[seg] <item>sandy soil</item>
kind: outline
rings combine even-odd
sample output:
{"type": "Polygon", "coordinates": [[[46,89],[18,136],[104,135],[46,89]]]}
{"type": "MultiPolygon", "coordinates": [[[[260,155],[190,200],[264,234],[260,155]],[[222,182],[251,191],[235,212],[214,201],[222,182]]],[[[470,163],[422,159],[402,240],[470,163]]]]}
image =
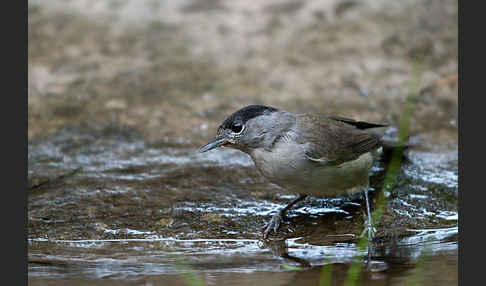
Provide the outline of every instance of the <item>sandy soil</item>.
{"type": "Polygon", "coordinates": [[[458,91],[457,87],[458,55],[457,1],[450,0],[404,1],[274,1],[232,1],[228,3],[216,0],[155,1],[151,0],[129,1],[89,1],[30,0],[28,23],[28,100],[29,140],[43,137],[67,125],[88,126],[98,128],[111,124],[134,127],[139,130],[147,140],[199,145],[213,135],[217,126],[228,114],[247,104],[265,104],[292,111],[342,115],[367,120],[397,124],[415,75],[412,69],[415,58],[420,57],[420,86],[423,90],[414,109],[411,127],[412,134],[423,139],[428,149],[457,150],[458,91]]]}

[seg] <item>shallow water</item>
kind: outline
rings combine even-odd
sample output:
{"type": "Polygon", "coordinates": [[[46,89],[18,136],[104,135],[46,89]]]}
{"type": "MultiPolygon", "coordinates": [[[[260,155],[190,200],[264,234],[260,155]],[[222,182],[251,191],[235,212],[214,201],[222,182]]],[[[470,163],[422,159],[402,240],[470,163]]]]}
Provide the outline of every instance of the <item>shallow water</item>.
{"type": "MultiPolygon", "coordinates": [[[[87,279],[109,278],[118,281],[182,284],[187,283],[187,273],[194,273],[208,284],[223,285],[236,278],[239,284],[256,279],[279,281],[278,285],[299,284],[300,276],[306,277],[301,284],[319,280],[321,265],[333,265],[333,280],[345,280],[350,263],[356,258],[364,262],[364,274],[361,278],[366,283],[391,281],[392,285],[398,285],[414,275],[412,270],[424,260],[427,268],[420,278],[453,283],[457,280],[458,227],[457,220],[457,153],[434,154],[412,150],[397,179],[396,188],[388,195],[386,211],[379,225],[376,240],[368,248],[360,250],[357,245],[363,222],[363,201],[361,195],[347,198],[310,198],[293,209],[277,234],[272,234],[269,241],[261,241],[261,228],[275,212],[296,196],[265,181],[255,170],[249,157],[241,152],[225,149],[200,155],[196,148],[185,145],[146,144],[135,132],[110,127],[101,131],[83,130],[74,128],[62,130],[47,139],[29,144],[29,284],[40,285],[53,280],[81,284],[87,279]],[[450,270],[448,275],[436,277],[445,268],[450,270]],[[296,266],[301,270],[292,270],[287,266],[296,266]],[[262,273],[270,273],[268,277],[262,277],[262,273]]],[[[373,169],[371,180],[374,189],[380,189],[386,164],[378,162],[373,169]]],[[[370,197],[376,199],[376,190],[370,197]]]]}

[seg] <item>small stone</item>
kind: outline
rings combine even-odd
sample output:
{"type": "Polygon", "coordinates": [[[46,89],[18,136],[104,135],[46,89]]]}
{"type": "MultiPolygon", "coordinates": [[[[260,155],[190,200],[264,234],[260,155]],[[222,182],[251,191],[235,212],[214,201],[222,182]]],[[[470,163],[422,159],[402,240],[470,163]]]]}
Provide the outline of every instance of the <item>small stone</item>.
{"type": "Polygon", "coordinates": [[[218,223],[222,221],[221,215],[220,214],[212,213],[206,213],[200,218],[203,220],[209,222],[214,222],[218,223]]]}
{"type": "Polygon", "coordinates": [[[163,218],[159,220],[158,219],[157,224],[163,227],[168,227],[172,225],[174,221],[174,219],[172,218],[163,218]]]}
{"type": "Polygon", "coordinates": [[[109,109],[118,110],[122,110],[127,108],[127,105],[125,101],[120,99],[114,99],[107,101],[105,104],[105,108],[109,109]]]}

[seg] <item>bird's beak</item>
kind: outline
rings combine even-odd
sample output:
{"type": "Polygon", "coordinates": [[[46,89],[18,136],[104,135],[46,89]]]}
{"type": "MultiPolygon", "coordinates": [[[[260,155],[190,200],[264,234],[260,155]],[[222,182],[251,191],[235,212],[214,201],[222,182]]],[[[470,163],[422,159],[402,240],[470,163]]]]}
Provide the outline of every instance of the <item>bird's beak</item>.
{"type": "Polygon", "coordinates": [[[202,147],[200,148],[199,152],[201,153],[206,152],[213,149],[221,146],[225,144],[229,143],[227,139],[228,138],[220,137],[215,137],[215,138],[211,140],[211,141],[202,147]]]}

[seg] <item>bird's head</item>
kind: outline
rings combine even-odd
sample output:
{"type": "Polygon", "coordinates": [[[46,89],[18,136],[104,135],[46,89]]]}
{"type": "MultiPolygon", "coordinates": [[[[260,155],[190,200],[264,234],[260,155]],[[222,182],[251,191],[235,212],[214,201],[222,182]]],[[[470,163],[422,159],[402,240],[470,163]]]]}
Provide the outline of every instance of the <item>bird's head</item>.
{"type": "Polygon", "coordinates": [[[234,148],[248,153],[253,149],[264,147],[275,135],[276,130],[275,129],[276,124],[275,119],[278,109],[271,107],[260,105],[250,105],[239,110],[230,115],[219,127],[217,131],[217,135],[208,143],[202,147],[201,146],[200,153],[205,152],[221,146],[234,148]]]}

